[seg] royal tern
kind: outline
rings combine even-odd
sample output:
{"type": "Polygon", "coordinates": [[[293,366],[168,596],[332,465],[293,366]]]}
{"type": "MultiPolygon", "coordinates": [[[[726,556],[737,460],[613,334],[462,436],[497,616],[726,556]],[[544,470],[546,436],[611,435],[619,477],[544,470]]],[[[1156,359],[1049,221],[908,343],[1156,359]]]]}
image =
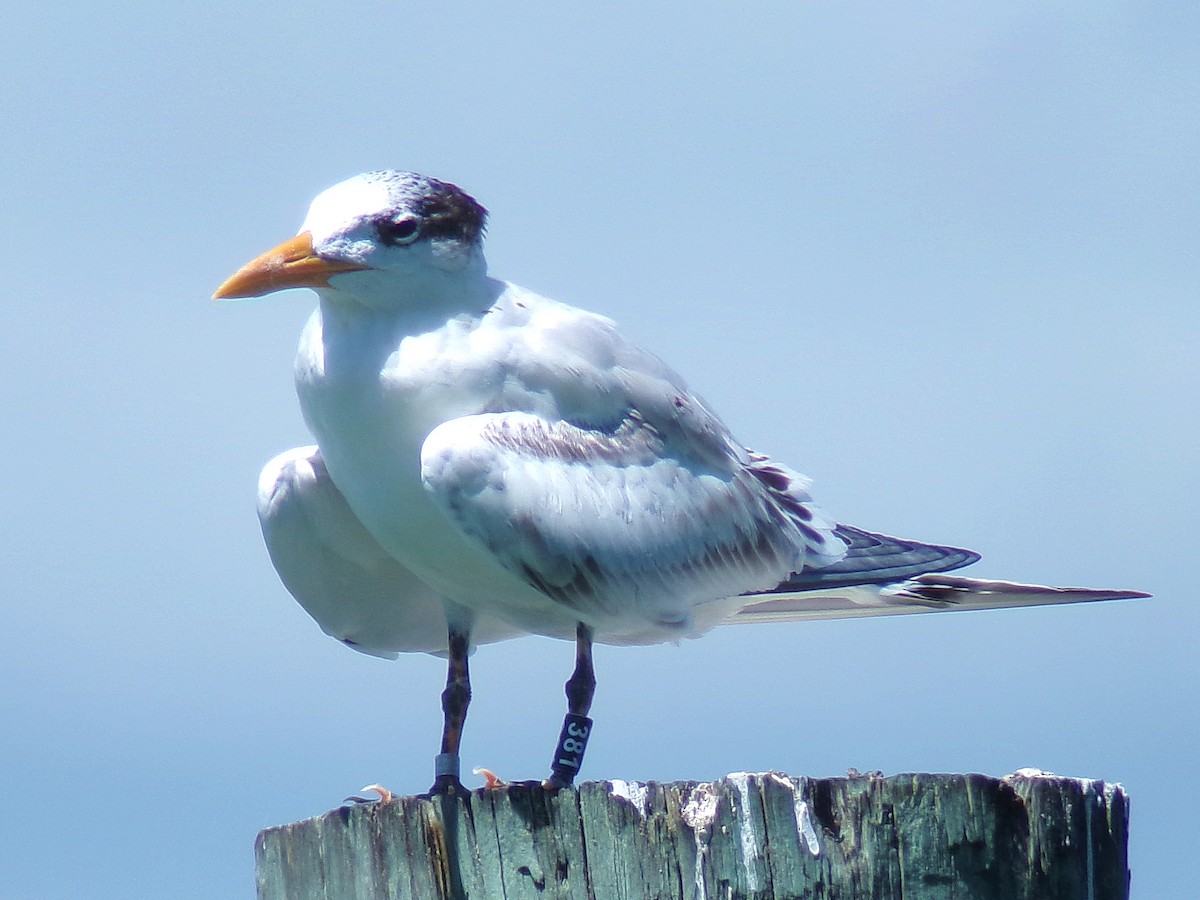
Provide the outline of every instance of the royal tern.
{"type": "Polygon", "coordinates": [[[482,248],[486,210],[456,185],[410,173],[383,170],[354,177],[317,196],[298,235],[246,264],[217,290],[217,299],[253,297],[288,288],[313,287],[319,302],[301,337],[294,375],[303,415],[318,444],[277,456],[259,478],[259,513],[268,550],[284,584],[325,631],[365,653],[432,652],[449,657],[442,744],[435,761],[434,792],[460,791],[458,753],[470,692],[467,656],[475,645],[530,633],[577,641],[576,667],[567,684],[568,712],[553,758],[550,789],[571,783],[591,731],[592,643],[647,644],[698,636],[719,624],[990,608],[1140,597],[1135,591],[1052,588],[943,575],[980,558],[971,551],[892,538],[836,523],[812,502],[807,478],[737,443],[723,423],[669,366],[621,337],[612,321],[488,276],[482,248]]]}

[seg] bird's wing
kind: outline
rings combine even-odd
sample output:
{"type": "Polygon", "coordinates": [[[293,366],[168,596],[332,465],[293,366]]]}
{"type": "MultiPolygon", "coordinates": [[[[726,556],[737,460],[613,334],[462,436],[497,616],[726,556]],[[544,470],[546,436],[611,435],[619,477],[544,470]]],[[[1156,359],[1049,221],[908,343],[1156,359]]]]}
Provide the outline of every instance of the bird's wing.
{"type": "MultiPolygon", "coordinates": [[[[424,652],[442,655],[447,650],[447,629],[442,598],[381,548],[354,514],[330,477],[317,447],[309,446],[290,450],[272,459],[261,472],[258,494],[258,513],[269,555],[284,585],[326,634],[365,654],[394,659],[399,652],[424,652]]],[[[476,644],[517,636],[524,633],[487,616],[477,618],[472,636],[476,644]]]]}
{"type": "Polygon", "coordinates": [[[635,632],[643,623],[684,635],[692,630],[691,608],[714,599],[770,588],[814,558],[825,565],[843,556],[846,547],[810,502],[803,477],[731,446],[718,419],[709,419],[695,398],[680,392],[658,410],[651,388],[624,393],[623,413],[607,423],[584,424],[525,412],[484,413],[451,420],[432,430],[422,449],[422,475],[430,496],[461,530],[509,569],[551,599],[574,610],[605,633],[635,632]]]}
{"type": "Polygon", "coordinates": [[[903,539],[867,531],[839,523],[834,533],[848,547],[845,555],[834,563],[818,568],[808,568],[791,576],[773,589],[772,593],[782,593],[867,585],[879,585],[899,582],[918,575],[958,569],[978,561],[981,555],[970,550],[903,539]]]}
{"type": "Polygon", "coordinates": [[[746,604],[724,620],[730,624],[742,624],[829,619],[951,611],[982,610],[1109,600],[1145,598],[1150,595],[1138,591],[1079,588],[1062,588],[971,578],[935,572],[894,582],[820,585],[816,580],[804,588],[793,579],[774,590],[745,596],[746,604]]]}

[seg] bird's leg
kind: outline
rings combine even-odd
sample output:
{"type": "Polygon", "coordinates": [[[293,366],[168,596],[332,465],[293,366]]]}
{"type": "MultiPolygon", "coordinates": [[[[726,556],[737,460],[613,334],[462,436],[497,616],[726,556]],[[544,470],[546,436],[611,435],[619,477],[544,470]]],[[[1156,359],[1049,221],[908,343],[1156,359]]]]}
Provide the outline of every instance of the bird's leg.
{"type": "Polygon", "coordinates": [[[441,696],[444,720],[440,754],[435,758],[435,781],[429,793],[436,795],[465,792],[460,780],[460,763],[459,752],[462,732],[471,696],[468,665],[469,639],[466,632],[450,625],[448,637],[448,671],[446,687],[441,696]]]}
{"type": "Polygon", "coordinates": [[[571,785],[581,766],[593,723],[586,715],[590,710],[596,684],[592,661],[592,649],[593,633],[591,627],[578,623],[576,635],[576,667],[564,687],[568,703],[568,710],[556,747],[549,778],[543,782],[543,787],[549,790],[556,790],[571,785]]]}

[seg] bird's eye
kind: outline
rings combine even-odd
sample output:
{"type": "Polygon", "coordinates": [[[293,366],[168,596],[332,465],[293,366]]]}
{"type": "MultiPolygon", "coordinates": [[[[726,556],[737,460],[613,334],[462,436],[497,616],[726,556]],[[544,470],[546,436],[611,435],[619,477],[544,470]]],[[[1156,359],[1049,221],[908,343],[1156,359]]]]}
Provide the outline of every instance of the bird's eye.
{"type": "Polygon", "coordinates": [[[415,241],[420,233],[420,223],[418,218],[414,216],[404,216],[394,220],[384,220],[377,223],[376,228],[380,241],[386,245],[393,246],[409,244],[415,241]]]}

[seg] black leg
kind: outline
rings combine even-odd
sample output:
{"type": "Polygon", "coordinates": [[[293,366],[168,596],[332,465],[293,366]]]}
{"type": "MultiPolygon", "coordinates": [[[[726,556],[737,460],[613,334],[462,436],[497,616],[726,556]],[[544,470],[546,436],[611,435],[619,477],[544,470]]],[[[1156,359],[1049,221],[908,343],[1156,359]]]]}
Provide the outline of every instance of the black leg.
{"type": "Polygon", "coordinates": [[[579,622],[576,635],[576,662],[575,669],[565,685],[565,692],[568,702],[568,709],[555,751],[550,777],[543,782],[543,787],[549,790],[557,790],[570,785],[579,771],[592,727],[592,720],[587,717],[594,696],[595,680],[592,658],[593,629],[579,622]]]}
{"type": "Polygon", "coordinates": [[[565,692],[568,702],[568,712],[581,716],[587,716],[593,700],[596,684],[592,659],[592,629],[581,623],[577,626],[576,645],[576,665],[571,677],[565,684],[565,692]]]}
{"type": "Polygon", "coordinates": [[[465,793],[460,779],[459,752],[463,728],[471,696],[468,664],[469,638],[465,632],[452,625],[449,629],[447,684],[442,696],[444,723],[440,752],[435,761],[435,780],[430,794],[465,793]]]}

